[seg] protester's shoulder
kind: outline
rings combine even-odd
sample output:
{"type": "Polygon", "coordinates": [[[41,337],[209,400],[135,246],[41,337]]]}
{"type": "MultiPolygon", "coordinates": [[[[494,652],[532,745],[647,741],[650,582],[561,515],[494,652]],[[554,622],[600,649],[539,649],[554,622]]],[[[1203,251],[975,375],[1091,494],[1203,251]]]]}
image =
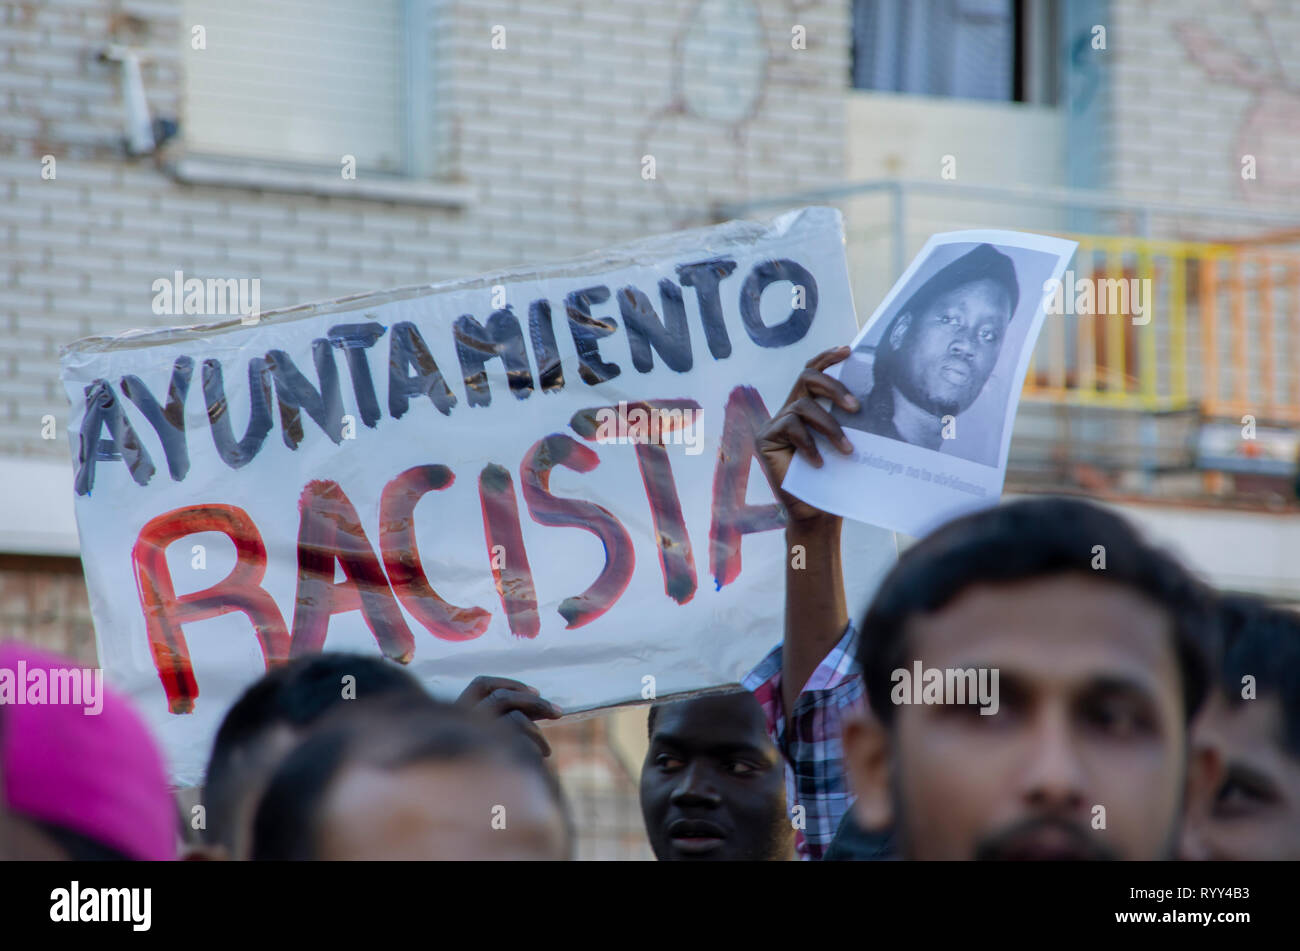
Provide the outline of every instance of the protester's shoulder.
{"type": "Polygon", "coordinates": [[[857,649],[859,638],[856,626],[850,621],[840,639],[827,653],[804,686],[803,692],[816,693],[831,691],[839,691],[861,680],[860,671],[857,661],[857,649]]]}
{"type": "Polygon", "coordinates": [[[865,829],[856,820],[851,808],[843,816],[836,830],[834,837],[822,857],[822,861],[887,861],[897,858],[892,831],[874,831],[865,829]]]}
{"type": "Polygon", "coordinates": [[[783,664],[783,650],[782,645],[778,643],[747,673],[740,679],[741,686],[753,693],[766,685],[779,681],[783,664]]]}

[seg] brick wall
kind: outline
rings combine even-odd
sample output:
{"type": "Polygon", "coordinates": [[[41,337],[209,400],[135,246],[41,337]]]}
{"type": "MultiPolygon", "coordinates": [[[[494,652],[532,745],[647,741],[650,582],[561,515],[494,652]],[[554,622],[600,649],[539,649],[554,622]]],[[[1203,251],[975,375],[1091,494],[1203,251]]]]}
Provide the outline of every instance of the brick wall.
{"type": "MultiPolygon", "coordinates": [[[[627,713],[611,713],[572,722],[544,724],[543,729],[552,748],[551,762],[565,790],[575,831],[575,857],[580,860],[653,860],[653,855],[646,837],[639,799],[639,764],[629,764],[614,751],[610,739],[610,729],[613,718],[627,713]]],[[[643,724],[646,714],[643,707],[636,715],[643,724]]]]}
{"type": "Polygon", "coordinates": [[[96,665],[96,655],[92,622],[80,560],[73,558],[32,558],[0,554],[0,641],[19,640],[68,656],[83,664],[96,665]]]}
{"type": "Polygon", "coordinates": [[[1153,3],[1146,0],[1112,0],[1108,38],[1112,102],[1107,181],[1113,189],[1170,199],[1257,208],[1300,207],[1300,65],[1294,53],[1300,45],[1300,5],[1288,2],[1221,3],[1216,0],[1187,0],[1177,3],[1153,3]],[[1242,179],[1242,156],[1256,157],[1257,179],[1242,179]]]}
{"type": "MultiPolygon", "coordinates": [[[[177,322],[151,313],[152,282],[181,268],[188,277],[260,277],[263,309],[564,257],[633,237],[707,220],[710,203],[827,184],[842,176],[842,101],[848,66],[847,5],[776,0],[738,4],[753,11],[764,56],[754,114],[737,120],[701,118],[681,89],[683,71],[699,63],[683,51],[689,23],[718,0],[678,0],[660,4],[486,0],[435,4],[431,38],[438,178],[470,184],[478,198],[461,209],[178,183],[150,158],[127,159],[121,150],[122,108],[116,67],[94,60],[108,38],[147,52],[144,79],[152,115],[184,117],[183,77],[189,32],[179,0],[70,0],[56,4],[7,3],[0,31],[0,240],[5,250],[0,299],[0,454],[66,459],[66,441],[40,439],[41,416],[67,417],[57,374],[57,347],[85,335],[177,322]],[[791,49],[792,25],[806,27],[807,49],[791,49]],[[56,179],[41,179],[41,157],[55,156],[56,179]],[[642,156],[656,156],[656,179],[642,179],[642,156]],[[507,49],[492,50],[492,29],[504,25],[507,49]]],[[[173,160],[184,147],[183,135],[168,151],[173,160]]]]}

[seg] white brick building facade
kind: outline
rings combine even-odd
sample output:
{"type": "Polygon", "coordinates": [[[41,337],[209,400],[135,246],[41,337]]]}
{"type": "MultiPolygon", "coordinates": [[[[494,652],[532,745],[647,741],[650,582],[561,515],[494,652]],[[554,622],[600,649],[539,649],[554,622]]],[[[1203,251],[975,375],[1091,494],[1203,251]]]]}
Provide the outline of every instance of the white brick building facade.
{"type": "Polygon", "coordinates": [[[180,118],[181,132],[160,163],[185,160],[183,78],[187,60],[211,52],[189,49],[182,0],[60,0],[46,4],[5,3],[0,34],[0,91],[6,106],[0,119],[0,237],[6,249],[0,279],[3,372],[0,376],[0,455],[66,459],[67,441],[41,439],[41,418],[52,413],[62,429],[67,407],[57,377],[57,347],[81,336],[177,322],[151,313],[152,282],[181,270],[190,278],[261,278],[262,309],[555,259],[709,218],[710,203],[833,183],[842,175],[842,117],[849,36],[843,3],[724,2],[723,7],[753,11],[765,49],[756,115],[732,124],[694,116],[681,100],[682,43],[699,2],[430,2],[429,58],[433,83],[433,184],[450,183],[470,195],[466,203],[447,206],[180,183],[151,157],[126,158],[122,150],[123,109],[116,67],[94,61],[108,38],[145,51],[144,82],[152,115],[180,118]],[[806,50],[791,49],[794,24],[806,27],[806,50]],[[55,156],[56,178],[41,178],[44,155],[55,156]],[[643,179],[643,155],[655,157],[655,179],[643,179]],[[492,48],[494,26],[504,26],[505,49],[492,48]]]}
{"type": "Polygon", "coordinates": [[[1227,4],[1213,0],[1150,2],[1112,0],[1108,42],[1112,56],[1108,178],[1111,189],[1165,199],[1251,207],[1300,209],[1300,59],[1300,3],[1266,0],[1227,4]],[[1242,158],[1254,156],[1256,178],[1242,178],[1242,158]]]}

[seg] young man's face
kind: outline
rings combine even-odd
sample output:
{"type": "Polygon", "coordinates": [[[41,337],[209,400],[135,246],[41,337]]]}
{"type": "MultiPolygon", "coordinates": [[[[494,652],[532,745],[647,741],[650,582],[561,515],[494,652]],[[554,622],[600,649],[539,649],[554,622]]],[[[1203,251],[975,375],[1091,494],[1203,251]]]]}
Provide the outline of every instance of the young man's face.
{"type": "Polygon", "coordinates": [[[735,693],[670,703],[659,708],[641,778],[641,806],[651,846],[658,860],[783,860],[791,856],[794,830],[787,812],[782,761],[766,732],[762,710],[750,693],[735,693]]]}
{"type": "Polygon", "coordinates": [[[1300,860],[1300,760],[1285,747],[1283,711],[1277,695],[1263,695],[1231,705],[1217,690],[1193,727],[1194,746],[1213,750],[1223,765],[1223,775],[1213,792],[1189,810],[1181,857],[1189,859],[1232,860],[1300,860]]]}
{"type": "Polygon", "coordinates": [[[922,313],[903,317],[891,333],[890,345],[903,350],[899,374],[894,383],[909,400],[936,416],[954,415],[967,409],[978,396],[996,364],[1011,315],[1010,301],[1006,291],[994,280],[984,279],[959,286],[935,298],[922,313]]]}
{"type": "Polygon", "coordinates": [[[416,763],[390,771],[364,766],[346,767],[326,794],[317,822],[317,857],[322,860],[558,860],[568,858],[567,830],[561,809],[541,777],[519,765],[490,759],[463,759],[416,763]]]}
{"type": "Polygon", "coordinates": [[[910,620],[906,656],[930,668],[986,668],[999,670],[997,713],[981,716],[978,705],[898,705],[892,730],[863,719],[845,730],[846,758],[858,797],[857,818],[868,828],[894,825],[905,857],[913,859],[1157,859],[1169,857],[1176,840],[1188,773],[1181,679],[1167,615],[1156,605],[1118,585],[1080,575],[1065,575],[996,586],[974,585],[940,611],[910,620]]]}

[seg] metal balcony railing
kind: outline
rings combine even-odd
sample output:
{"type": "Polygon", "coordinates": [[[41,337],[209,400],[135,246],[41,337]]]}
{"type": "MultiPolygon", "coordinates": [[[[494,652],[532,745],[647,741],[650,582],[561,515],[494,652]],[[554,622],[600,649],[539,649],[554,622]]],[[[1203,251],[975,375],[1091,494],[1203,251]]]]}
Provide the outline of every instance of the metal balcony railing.
{"type": "Polygon", "coordinates": [[[881,272],[869,290],[875,297],[899,276],[928,233],[977,227],[998,227],[1058,234],[1080,242],[1072,268],[1075,276],[1108,291],[1118,279],[1150,281],[1150,308],[1138,323],[1131,314],[1048,315],[1024,384],[1029,401],[1146,412],[1197,411],[1205,419],[1238,419],[1249,414],[1259,425],[1300,426],[1300,251],[1293,247],[1300,234],[1300,213],[1176,202],[1136,200],[1100,191],[974,185],[880,179],[715,208],[718,220],[814,203],[838,204],[845,213],[850,257],[865,244],[888,241],[890,253],[859,256],[881,272]],[[1216,235],[1217,241],[1183,240],[1187,234],[1216,235]]]}
{"type": "Polygon", "coordinates": [[[1207,418],[1239,419],[1248,415],[1262,425],[1300,425],[1300,253],[1223,244],[1090,235],[1070,235],[1080,243],[1072,268],[1076,280],[1084,282],[1102,312],[1089,316],[1048,316],[1025,381],[1025,398],[1156,412],[1197,408],[1207,418]],[[1126,295],[1136,279],[1148,289],[1141,318],[1131,315],[1132,306],[1115,308],[1116,298],[1126,295]]]}

